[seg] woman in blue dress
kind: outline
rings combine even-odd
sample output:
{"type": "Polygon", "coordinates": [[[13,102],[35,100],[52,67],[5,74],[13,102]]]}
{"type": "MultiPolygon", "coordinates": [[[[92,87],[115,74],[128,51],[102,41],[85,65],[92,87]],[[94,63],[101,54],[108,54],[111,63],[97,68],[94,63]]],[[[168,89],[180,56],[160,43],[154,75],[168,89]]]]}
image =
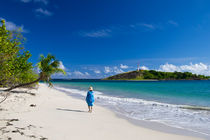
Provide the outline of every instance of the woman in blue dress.
{"type": "Polygon", "coordinates": [[[93,88],[94,87],[89,87],[89,91],[87,93],[86,100],[88,107],[89,111],[87,111],[91,113],[92,111],[94,101],[93,88]]]}

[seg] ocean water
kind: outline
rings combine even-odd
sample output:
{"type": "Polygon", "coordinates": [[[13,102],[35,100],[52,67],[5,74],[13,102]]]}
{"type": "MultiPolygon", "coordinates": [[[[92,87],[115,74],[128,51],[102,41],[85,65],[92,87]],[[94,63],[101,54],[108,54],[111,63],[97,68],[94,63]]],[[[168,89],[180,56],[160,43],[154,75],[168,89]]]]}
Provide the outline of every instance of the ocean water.
{"type": "Polygon", "coordinates": [[[162,123],[169,126],[186,129],[195,132],[208,136],[210,136],[210,81],[207,80],[203,81],[112,81],[90,80],[57,80],[53,82],[57,90],[64,91],[70,95],[83,99],[85,98],[89,86],[93,86],[95,92],[96,104],[108,107],[115,111],[116,113],[132,119],[139,120],[143,120],[157,122],[162,123]]]}

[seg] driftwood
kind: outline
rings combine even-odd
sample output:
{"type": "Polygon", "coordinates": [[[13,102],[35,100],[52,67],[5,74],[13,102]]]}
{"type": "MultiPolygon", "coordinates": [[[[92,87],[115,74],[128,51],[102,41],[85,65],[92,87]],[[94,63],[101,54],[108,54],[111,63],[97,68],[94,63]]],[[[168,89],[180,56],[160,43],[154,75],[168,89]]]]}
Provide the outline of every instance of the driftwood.
{"type": "Polygon", "coordinates": [[[7,98],[9,95],[9,93],[23,93],[28,94],[34,96],[37,94],[31,92],[25,91],[11,91],[5,92],[7,91],[1,91],[0,95],[5,97],[4,98],[4,99],[0,101],[0,104],[4,102],[7,98]],[[4,94],[6,95],[3,95],[4,94]]]}
{"type": "MultiPolygon", "coordinates": [[[[3,100],[1,102],[0,100],[0,104],[6,100],[9,95],[9,92],[6,92],[6,93],[3,100]]],[[[1,94],[2,94],[2,93],[1,92],[1,94]]]]}

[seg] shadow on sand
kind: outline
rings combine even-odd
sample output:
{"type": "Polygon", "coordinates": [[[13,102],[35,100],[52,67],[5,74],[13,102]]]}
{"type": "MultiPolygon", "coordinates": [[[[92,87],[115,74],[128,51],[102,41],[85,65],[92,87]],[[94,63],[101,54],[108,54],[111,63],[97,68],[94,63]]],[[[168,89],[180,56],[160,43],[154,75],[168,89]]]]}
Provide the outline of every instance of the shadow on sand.
{"type": "Polygon", "coordinates": [[[86,112],[88,111],[76,110],[68,109],[56,108],[56,110],[66,111],[77,112],[86,112]]]}

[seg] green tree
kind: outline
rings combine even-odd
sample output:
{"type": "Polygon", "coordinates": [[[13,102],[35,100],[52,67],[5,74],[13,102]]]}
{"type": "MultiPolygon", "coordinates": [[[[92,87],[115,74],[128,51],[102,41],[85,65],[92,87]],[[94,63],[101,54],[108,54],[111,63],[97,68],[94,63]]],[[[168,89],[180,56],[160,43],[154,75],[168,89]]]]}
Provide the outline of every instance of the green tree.
{"type": "Polygon", "coordinates": [[[48,54],[47,57],[45,57],[42,55],[40,55],[40,61],[37,65],[40,71],[39,76],[37,79],[31,82],[21,84],[14,86],[11,87],[5,90],[5,91],[9,91],[13,89],[26,86],[34,84],[42,80],[43,81],[47,82],[50,85],[48,86],[52,86],[52,84],[50,80],[51,80],[51,76],[56,73],[61,73],[66,74],[64,70],[60,68],[59,69],[60,63],[55,57],[56,56],[54,56],[50,54],[48,54]]]}
{"type": "Polygon", "coordinates": [[[0,27],[0,86],[3,87],[14,85],[18,83],[22,83],[24,81],[31,81],[33,80],[37,77],[33,70],[33,68],[32,64],[28,60],[31,56],[31,55],[28,51],[24,51],[23,44],[25,39],[22,35],[20,31],[21,30],[11,31],[7,30],[6,28],[5,21],[1,20],[2,25],[0,27]]]}
{"type": "MultiPolygon", "coordinates": [[[[65,74],[65,71],[59,68],[60,63],[59,62],[54,56],[49,54],[46,58],[42,55],[40,57],[40,61],[37,66],[40,70],[39,76],[38,74],[34,72],[34,68],[32,63],[28,61],[31,56],[31,54],[27,51],[23,51],[24,47],[23,47],[25,39],[22,35],[21,33],[21,29],[14,31],[10,31],[6,29],[5,21],[1,19],[0,34],[0,87],[10,87],[7,89],[3,91],[9,91],[16,88],[21,87],[31,86],[31,85],[35,84],[41,80],[48,82],[50,86],[52,85],[50,81],[51,80],[51,76],[52,74],[61,72],[65,74]]],[[[4,102],[7,99],[8,95],[7,93],[5,97],[1,102],[0,100],[0,103],[4,102]]]]}

